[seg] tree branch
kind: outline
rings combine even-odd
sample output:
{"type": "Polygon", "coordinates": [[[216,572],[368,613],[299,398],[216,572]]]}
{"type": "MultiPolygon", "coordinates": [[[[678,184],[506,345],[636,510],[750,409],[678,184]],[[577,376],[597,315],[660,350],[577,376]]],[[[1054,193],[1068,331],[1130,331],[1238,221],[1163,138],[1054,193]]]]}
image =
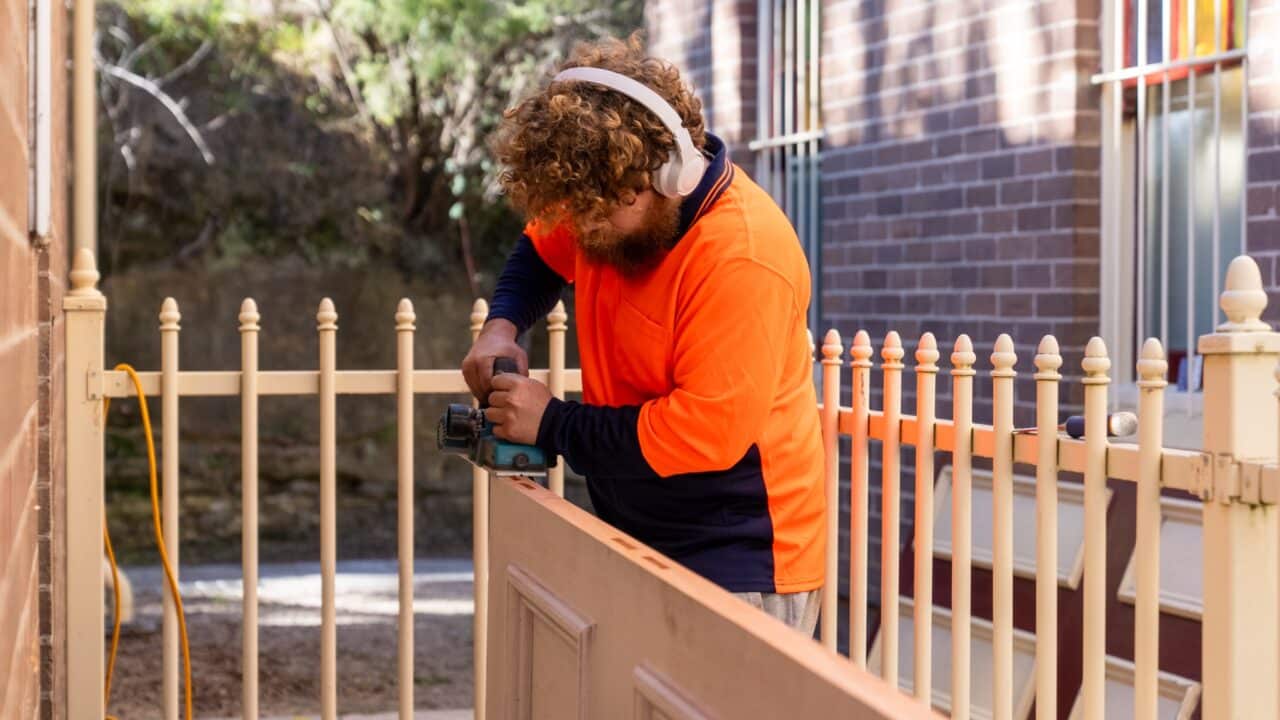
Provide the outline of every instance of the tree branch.
{"type": "Polygon", "coordinates": [[[185,75],[196,67],[199,63],[203,61],[213,49],[213,45],[210,41],[204,40],[199,47],[189,58],[176,68],[166,74],[157,81],[157,84],[162,87],[179,78],[185,75]]]}
{"type": "Polygon", "coordinates": [[[215,159],[199,131],[192,123],[179,104],[153,81],[130,71],[107,62],[99,55],[96,59],[101,70],[106,74],[119,79],[147,93],[157,100],[172,116],[192,141],[207,165],[214,165],[215,159]]]}

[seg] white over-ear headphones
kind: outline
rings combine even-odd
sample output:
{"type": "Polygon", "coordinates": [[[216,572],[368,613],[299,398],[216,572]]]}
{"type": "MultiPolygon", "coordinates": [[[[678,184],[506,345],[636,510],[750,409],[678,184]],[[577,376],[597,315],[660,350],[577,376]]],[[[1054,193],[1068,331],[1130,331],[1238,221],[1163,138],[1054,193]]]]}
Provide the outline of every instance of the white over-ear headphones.
{"type": "Polygon", "coordinates": [[[657,172],[652,183],[655,190],[666,197],[682,197],[691,194],[700,181],[706,168],[706,160],[693,144],[690,134],[683,125],[677,112],[660,95],[636,80],[616,72],[594,67],[575,67],[564,70],[555,76],[552,82],[569,81],[584,81],[604,86],[623,93],[652,111],[672,133],[676,140],[677,152],[657,172]]]}

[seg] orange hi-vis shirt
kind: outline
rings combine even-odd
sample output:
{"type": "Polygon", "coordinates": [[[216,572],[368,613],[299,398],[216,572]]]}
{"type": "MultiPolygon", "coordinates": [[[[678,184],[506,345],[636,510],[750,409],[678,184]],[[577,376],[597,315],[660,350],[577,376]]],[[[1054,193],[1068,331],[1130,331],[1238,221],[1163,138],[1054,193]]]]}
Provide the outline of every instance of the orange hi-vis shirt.
{"type": "Polygon", "coordinates": [[[543,263],[575,288],[576,320],[585,404],[553,401],[542,421],[538,443],[587,476],[593,504],[599,516],[733,592],[795,592],[816,589],[824,583],[825,513],[822,446],[806,320],[810,294],[810,271],[794,230],[772,198],[727,159],[723,144],[712,135],[707,145],[714,157],[698,190],[682,202],[682,235],[672,250],[651,272],[626,277],[611,266],[587,262],[566,226],[545,229],[532,222],[525,230],[543,263]]]}

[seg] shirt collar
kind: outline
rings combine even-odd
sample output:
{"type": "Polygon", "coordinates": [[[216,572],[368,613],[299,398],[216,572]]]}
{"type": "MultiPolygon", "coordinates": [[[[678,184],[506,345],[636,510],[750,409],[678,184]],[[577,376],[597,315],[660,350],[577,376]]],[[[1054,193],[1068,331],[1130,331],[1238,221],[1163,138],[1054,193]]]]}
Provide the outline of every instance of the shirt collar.
{"type": "Polygon", "coordinates": [[[734,174],[734,165],[729,161],[725,143],[719,137],[707,132],[704,153],[710,160],[699,183],[691,194],[685,197],[681,202],[679,216],[680,223],[679,236],[683,237],[720,197],[732,181],[734,174]]]}

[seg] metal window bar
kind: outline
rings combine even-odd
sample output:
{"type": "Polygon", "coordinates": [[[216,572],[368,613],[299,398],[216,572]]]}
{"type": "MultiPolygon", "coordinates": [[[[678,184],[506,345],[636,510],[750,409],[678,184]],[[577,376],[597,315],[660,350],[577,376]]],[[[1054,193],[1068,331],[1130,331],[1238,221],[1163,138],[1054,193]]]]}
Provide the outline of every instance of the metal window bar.
{"type": "MultiPolygon", "coordinates": [[[[1126,28],[1125,0],[1114,0],[1104,15],[1103,71],[1092,76],[1093,83],[1104,86],[1104,185],[1121,179],[1121,168],[1107,155],[1117,152],[1124,125],[1124,89],[1127,82],[1135,84],[1134,148],[1135,159],[1131,190],[1103,192],[1103,204],[1131,202],[1135,210],[1133,222],[1135,332],[1121,336],[1124,283],[1123,243],[1114,240],[1106,257],[1111,268],[1103,269],[1104,283],[1116,296],[1107,323],[1117,348],[1137,348],[1136,338],[1157,335],[1165,348],[1170,347],[1171,267],[1175,250],[1171,234],[1170,139],[1174,106],[1171,74],[1185,72],[1187,145],[1185,181],[1185,242],[1180,244],[1185,257],[1185,333],[1179,384],[1187,389],[1184,408],[1189,416],[1196,407],[1191,398],[1199,388],[1197,368],[1203,366],[1194,343],[1198,320],[1215,324],[1221,319],[1217,308],[1197,308],[1196,284],[1206,283],[1213,299],[1219,296],[1224,247],[1223,202],[1223,65],[1240,64],[1243,88],[1240,100],[1242,141],[1247,147],[1247,31],[1248,3],[1233,3],[1230,16],[1220,0],[1212,2],[1213,41],[1206,46],[1197,42],[1198,15],[1210,8],[1189,1],[1182,4],[1184,18],[1177,32],[1186,33],[1181,57],[1174,57],[1180,39],[1174,37],[1175,4],[1169,0],[1160,0],[1160,56],[1153,61],[1148,44],[1151,27],[1151,0],[1134,0],[1134,28],[1126,28]],[[1210,148],[1197,138],[1197,84],[1203,74],[1212,74],[1210,148]],[[1197,149],[1211,156],[1210,192],[1197,193],[1197,149]],[[1196,250],[1196,235],[1207,230],[1198,228],[1197,200],[1208,215],[1209,247],[1196,250]],[[1195,256],[1207,253],[1211,277],[1196,279],[1195,256]],[[1153,151],[1147,128],[1159,113],[1159,147],[1153,151]],[[1222,42],[1226,25],[1245,30],[1235,36],[1238,47],[1222,42]],[[1158,102],[1148,92],[1148,78],[1157,77],[1161,87],[1158,102]],[[1126,39],[1132,37],[1135,56],[1125,57],[1126,39]],[[1150,180],[1150,173],[1158,167],[1162,175],[1150,180]]],[[[1104,237],[1121,238],[1128,234],[1114,212],[1104,212],[1104,237]]],[[[1232,233],[1242,253],[1246,244],[1246,202],[1241,201],[1238,235],[1232,233]]]]}
{"type": "Polygon", "coordinates": [[[820,142],[825,134],[820,125],[820,52],[821,4],[815,0],[799,0],[785,3],[780,0],[758,0],[757,57],[757,137],[747,145],[756,155],[756,180],[777,202],[791,221],[810,264],[811,278],[810,327],[820,326],[822,273],[820,179],[821,153],[820,142]]]}

